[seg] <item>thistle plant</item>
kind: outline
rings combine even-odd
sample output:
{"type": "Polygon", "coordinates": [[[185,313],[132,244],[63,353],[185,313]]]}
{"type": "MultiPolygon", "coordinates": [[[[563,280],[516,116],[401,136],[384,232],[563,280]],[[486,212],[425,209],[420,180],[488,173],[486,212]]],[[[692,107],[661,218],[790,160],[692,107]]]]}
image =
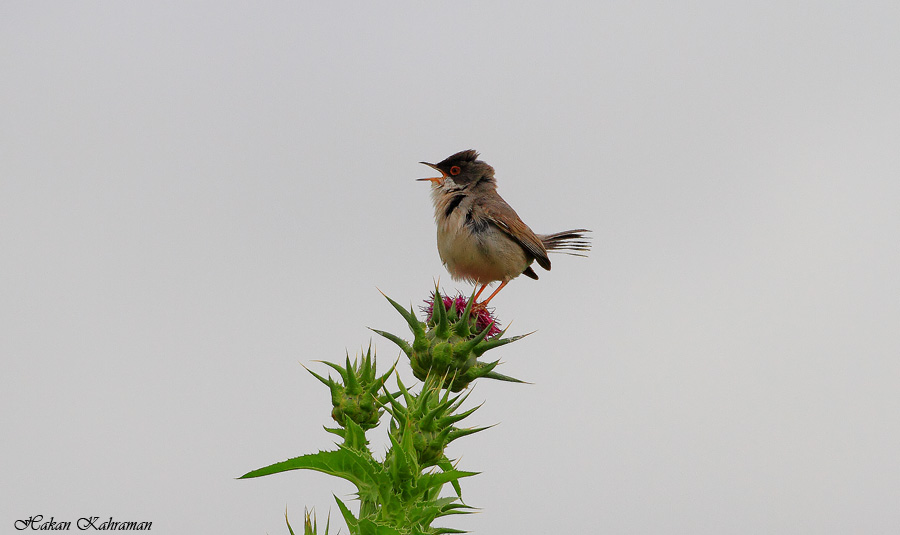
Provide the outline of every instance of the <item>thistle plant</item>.
{"type": "Polygon", "coordinates": [[[378,330],[373,331],[397,344],[409,359],[414,376],[423,382],[429,374],[436,374],[444,378],[443,387],[457,392],[465,388],[474,380],[482,377],[514,382],[522,381],[493,371],[500,361],[485,362],[478,360],[486,351],[518,340],[527,335],[502,338],[503,332],[497,332],[495,326],[496,320],[483,308],[473,313],[473,300],[469,299],[460,310],[460,299],[450,299],[449,310],[444,300],[436,289],[430,304],[431,311],[426,322],[418,321],[412,308],[408,310],[393,300],[385,296],[391,304],[405,319],[413,336],[413,340],[409,342],[396,335],[378,330]]]}
{"type": "MultiPolygon", "coordinates": [[[[461,422],[476,411],[481,405],[465,410],[461,409],[469,393],[458,394],[480,377],[515,382],[522,381],[494,372],[500,361],[479,361],[488,350],[519,340],[522,336],[504,338],[493,315],[482,307],[474,308],[471,299],[442,297],[436,288],[427,307],[425,320],[420,322],[412,308],[407,309],[385,296],[406,322],[412,334],[411,340],[380,330],[372,330],[395,343],[408,358],[414,375],[422,383],[416,388],[406,387],[396,372],[396,361],[385,374],[376,374],[376,358],[371,344],[365,354],[351,361],[348,353],[343,365],[323,361],[338,377],[308,371],[329,389],[332,403],[331,415],[337,427],[325,429],[341,438],[336,449],[303,455],[249,472],[242,479],[301,469],[320,471],[354,483],[359,509],[355,515],[339,497],[334,498],[351,534],[370,535],[426,535],[463,532],[456,529],[432,526],[434,521],[445,516],[470,513],[475,509],[463,502],[460,480],[478,473],[457,469],[457,462],[448,457],[445,450],[455,440],[482,431],[488,427],[461,427],[461,422]],[[385,413],[389,416],[388,437],[390,444],[382,459],[376,459],[365,433],[378,426],[385,413]],[[398,389],[392,393],[388,388],[387,382],[393,375],[398,389]]],[[[317,534],[316,520],[306,512],[304,526],[305,535],[317,534]]]]}

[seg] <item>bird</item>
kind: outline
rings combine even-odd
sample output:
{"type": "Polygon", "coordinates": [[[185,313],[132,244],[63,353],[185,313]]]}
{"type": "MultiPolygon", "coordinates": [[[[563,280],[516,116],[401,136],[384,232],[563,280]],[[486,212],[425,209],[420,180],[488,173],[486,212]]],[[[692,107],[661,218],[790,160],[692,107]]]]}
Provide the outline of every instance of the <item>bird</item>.
{"type": "Polygon", "coordinates": [[[548,252],[559,252],[584,257],[591,247],[588,229],[575,229],[549,234],[536,234],[522,220],[511,206],[498,194],[494,168],[479,158],[477,150],[470,149],[456,153],[437,163],[419,162],[439,172],[441,176],[417,179],[431,182],[431,194],[437,231],[437,248],[442,262],[454,280],[470,282],[481,286],[473,297],[473,306],[485,306],[513,279],[521,275],[537,280],[538,276],[532,267],[533,261],[546,270],[552,269],[548,252]],[[501,283],[486,300],[476,305],[478,298],[490,283],[501,283]]]}

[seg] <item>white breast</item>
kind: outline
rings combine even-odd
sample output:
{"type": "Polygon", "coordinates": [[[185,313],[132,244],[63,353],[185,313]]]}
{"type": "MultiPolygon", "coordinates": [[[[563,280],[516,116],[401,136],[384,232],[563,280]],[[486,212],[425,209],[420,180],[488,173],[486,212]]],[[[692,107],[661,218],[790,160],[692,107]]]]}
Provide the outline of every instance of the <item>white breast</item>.
{"type": "Polygon", "coordinates": [[[454,280],[462,280],[483,284],[496,281],[507,281],[520,275],[531,262],[520,245],[492,223],[478,217],[478,208],[473,209],[471,201],[468,197],[458,204],[449,217],[444,217],[449,201],[447,196],[441,198],[439,189],[435,189],[433,193],[437,226],[437,246],[442,261],[454,280]],[[466,214],[471,212],[476,221],[483,223],[474,227],[466,224],[466,214]]]}

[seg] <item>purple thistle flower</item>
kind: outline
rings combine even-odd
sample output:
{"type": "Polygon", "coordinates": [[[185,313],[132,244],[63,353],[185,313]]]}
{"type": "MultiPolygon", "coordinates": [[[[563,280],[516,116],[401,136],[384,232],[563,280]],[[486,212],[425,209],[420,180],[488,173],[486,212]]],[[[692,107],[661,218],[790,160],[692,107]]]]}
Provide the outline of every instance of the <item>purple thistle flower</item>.
{"type": "MultiPolygon", "coordinates": [[[[479,332],[490,326],[486,339],[490,339],[495,337],[501,333],[500,324],[499,320],[493,315],[493,309],[476,304],[471,311],[471,317],[475,319],[475,324],[474,331],[479,332]]],[[[463,311],[468,304],[468,298],[460,293],[455,297],[444,295],[442,297],[445,309],[449,311],[455,306],[457,315],[461,315],[463,311]]],[[[435,296],[433,292],[430,299],[425,300],[426,306],[421,307],[421,310],[427,314],[426,323],[430,323],[432,319],[435,296]]]]}

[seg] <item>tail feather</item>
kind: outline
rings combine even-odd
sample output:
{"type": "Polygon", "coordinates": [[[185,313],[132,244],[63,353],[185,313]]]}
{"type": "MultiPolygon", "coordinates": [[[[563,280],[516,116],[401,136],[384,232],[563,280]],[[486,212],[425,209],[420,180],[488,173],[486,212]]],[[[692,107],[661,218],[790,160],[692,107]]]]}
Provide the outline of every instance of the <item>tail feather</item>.
{"type": "Polygon", "coordinates": [[[591,248],[591,237],[584,234],[592,231],[585,229],[575,229],[555,233],[547,235],[538,235],[541,241],[547,251],[559,252],[570,255],[586,257],[591,248]]]}

